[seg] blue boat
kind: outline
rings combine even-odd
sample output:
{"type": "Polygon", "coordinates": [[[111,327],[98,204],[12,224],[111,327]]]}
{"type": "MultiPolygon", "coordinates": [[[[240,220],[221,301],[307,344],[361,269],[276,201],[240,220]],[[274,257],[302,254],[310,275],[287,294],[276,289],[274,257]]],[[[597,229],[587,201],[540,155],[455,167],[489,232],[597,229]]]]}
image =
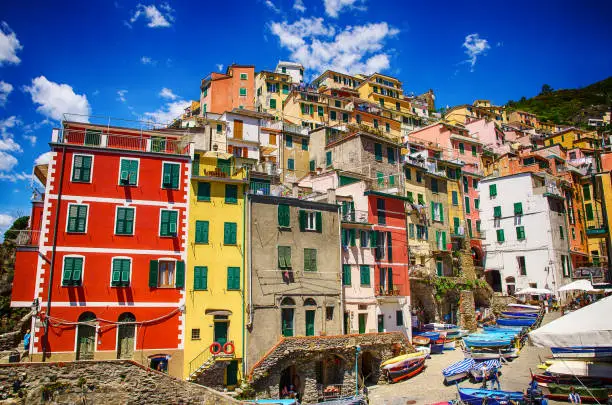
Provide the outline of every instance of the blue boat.
{"type": "Polygon", "coordinates": [[[526,318],[518,318],[514,319],[506,318],[501,318],[496,321],[497,325],[506,326],[525,326],[529,327],[533,325],[536,321],[538,319],[526,318]]]}
{"type": "Polygon", "coordinates": [[[422,332],[424,333],[419,333],[418,336],[421,336],[426,337],[433,341],[438,340],[440,337],[440,333],[438,332],[422,332]]]}
{"type": "Polygon", "coordinates": [[[486,326],[484,327],[484,331],[485,333],[506,332],[510,331],[516,333],[517,335],[521,333],[523,333],[522,332],[524,328],[522,327],[502,327],[490,326],[486,326]]]}
{"type": "Polygon", "coordinates": [[[523,393],[521,392],[500,391],[494,390],[477,389],[467,388],[459,388],[459,395],[461,400],[469,404],[488,405],[507,405],[510,400],[517,401],[523,400],[523,393]]]}
{"type": "Polygon", "coordinates": [[[535,313],[516,312],[510,311],[502,311],[502,316],[510,318],[524,317],[525,318],[537,318],[539,314],[535,313]]]}
{"type": "Polygon", "coordinates": [[[603,346],[575,346],[571,347],[551,347],[553,357],[558,358],[593,358],[597,359],[602,358],[608,358],[612,357],[612,346],[607,347],[603,346]]]}
{"type": "Polygon", "coordinates": [[[443,375],[446,383],[447,384],[460,380],[468,376],[470,371],[476,364],[475,360],[471,358],[466,358],[442,370],[443,375]]]}

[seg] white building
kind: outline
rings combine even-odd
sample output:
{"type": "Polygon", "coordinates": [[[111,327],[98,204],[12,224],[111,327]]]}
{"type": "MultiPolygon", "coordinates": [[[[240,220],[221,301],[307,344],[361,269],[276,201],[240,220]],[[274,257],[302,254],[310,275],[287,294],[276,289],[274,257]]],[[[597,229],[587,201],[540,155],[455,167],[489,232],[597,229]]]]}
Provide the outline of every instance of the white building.
{"type": "Polygon", "coordinates": [[[502,177],[488,178],[481,180],[478,187],[480,195],[480,217],[483,231],[486,238],[482,245],[486,252],[485,265],[486,279],[495,291],[510,294],[527,287],[546,288],[556,293],[559,287],[571,282],[571,262],[569,254],[568,226],[564,206],[563,192],[554,178],[544,173],[521,173],[502,177]]]}
{"type": "Polygon", "coordinates": [[[234,155],[234,157],[244,159],[250,159],[256,162],[260,161],[260,139],[261,127],[266,124],[273,117],[269,114],[256,112],[251,110],[236,109],[223,113],[220,119],[225,123],[225,132],[227,144],[227,152],[234,155]]]}
{"type": "Polygon", "coordinates": [[[279,61],[274,72],[279,73],[287,74],[291,76],[291,82],[295,84],[299,84],[302,80],[303,82],[304,69],[303,65],[294,62],[284,61],[279,61]]]}

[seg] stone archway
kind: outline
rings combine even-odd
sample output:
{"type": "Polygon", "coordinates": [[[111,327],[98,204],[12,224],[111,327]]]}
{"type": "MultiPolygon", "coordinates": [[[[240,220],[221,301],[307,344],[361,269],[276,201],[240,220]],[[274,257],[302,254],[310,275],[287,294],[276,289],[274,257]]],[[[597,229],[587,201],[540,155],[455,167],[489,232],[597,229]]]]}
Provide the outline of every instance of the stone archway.
{"type": "Polygon", "coordinates": [[[360,384],[375,385],[378,381],[380,373],[380,369],[381,359],[377,354],[371,351],[366,351],[361,354],[359,370],[360,370],[360,384]]]}

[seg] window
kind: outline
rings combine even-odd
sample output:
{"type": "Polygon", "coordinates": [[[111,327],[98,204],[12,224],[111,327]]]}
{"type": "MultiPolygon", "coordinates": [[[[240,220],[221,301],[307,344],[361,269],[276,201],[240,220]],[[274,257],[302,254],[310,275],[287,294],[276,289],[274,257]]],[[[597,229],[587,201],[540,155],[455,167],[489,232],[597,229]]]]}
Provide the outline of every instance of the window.
{"type": "Polygon", "coordinates": [[[477,147],[474,145],[472,145],[471,148],[472,156],[477,156],[477,147]]]}
{"type": "Polygon", "coordinates": [[[385,130],[388,134],[390,131],[390,125],[389,123],[385,123],[385,130]]]}
{"type": "Polygon", "coordinates": [[[431,217],[433,221],[442,222],[444,222],[444,209],[442,203],[431,202],[431,217]]]}
{"type": "Polygon", "coordinates": [[[470,198],[466,196],[465,199],[465,212],[469,214],[471,211],[470,202],[470,198]]]}
{"type": "Polygon", "coordinates": [[[216,124],[216,131],[218,134],[222,133],[223,125],[221,124],[216,124]]]}
{"type": "Polygon", "coordinates": [[[129,286],[130,282],[131,268],[131,260],[127,258],[114,258],[112,261],[111,282],[111,286],[116,287],[125,287],[129,286]]]}
{"type": "Polygon", "coordinates": [[[567,256],[565,255],[561,255],[562,273],[564,278],[565,277],[570,277],[571,270],[570,265],[570,263],[567,256]]]}
{"type": "Polygon", "coordinates": [[[336,120],[337,118],[337,116],[336,111],[331,110],[329,114],[330,114],[330,120],[336,120]]]}
{"type": "Polygon", "coordinates": [[[468,179],[467,177],[463,177],[463,184],[464,192],[467,193],[468,193],[469,189],[469,184],[468,179]]]}
{"type": "Polygon", "coordinates": [[[198,244],[205,244],[209,243],[209,221],[196,221],[195,234],[195,243],[198,244]]]}
{"type": "Polygon", "coordinates": [[[477,211],[479,208],[479,199],[477,198],[475,199],[474,200],[474,207],[477,211]]]}
{"type": "Polygon", "coordinates": [[[174,163],[163,163],[162,188],[173,189],[179,189],[180,168],[180,164],[174,163]]]}
{"type": "Polygon", "coordinates": [[[75,154],[73,157],[72,178],[72,182],[91,182],[91,174],[93,157],[89,155],[79,155],[75,154]]]}
{"type": "Polygon", "coordinates": [[[373,121],[373,125],[375,129],[378,129],[379,125],[379,123],[377,119],[374,119],[373,121]]]}
{"type": "Polygon", "coordinates": [[[414,239],[415,235],[415,231],[414,224],[410,223],[412,224],[409,224],[409,237],[410,239],[414,239]]]}
{"type": "Polygon", "coordinates": [[[393,148],[389,147],[388,146],[387,151],[388,163],[393,164],[395,163],[395,153],[393,148]]]}
{"type": "Polygon", "coordinates": [[[305,248],[304,251],[304,271],[310,271],[312,272],[317,271],[317,250],[315,249],[305,248]]]}
{"type": "Polygon", "coordinates": [[[564,230],[563,226],[559,226],[560,239],[562,239],[563,241],[564,237],[564,230]]]}
{"type": "Polygon", "coordinates": [[[525,233],[524,226],[519,226],[517,227],[516,228],[516,232],[517,240],[525,240],[525,233]]]}
{"type": "Polygon", "coordinates": [[[403,326],[404,322],[403,321],[403,313],[401,310],[397,310],[396,313],[396,326],[403,326]]]}
{"type": "Polygon", "coordinates": [[[178,211],[170,210],[163,210],[163,208],[160,212],[160,235],[165,237],[170,236],[176,236],[177,232],[178,211]]]}
{"type": "Polygon", "coordinates": [[[316,171],[315,170],[315,162],[314,160],[310,160],[309,163],[309,170],[312,172],[316,171]]]}
{"type": "Polygon", "coordinates": [[[62,276],[62,286],[78,286],[82,285],[83,267],[83,263],[84,259],[81,257],[64,257],[62,276]]]}
{"type": "Polygon", "coordinates": [[[518,203],[514,203],[514,214],[517,215],[521,215],[523,214],[522,203],[520,202],[516,202],[518,203]]]}
{"type": "Polygon", "coordinates": [[[237,241],[237,223],[233,222],[225,222],[224,225],[224,244],[227,245],[236,245],[237,241]]]}
{"type": "Polygon", "coordinates": [[[583,198],[586,202],[587,201],[591,200],[590,186],[588,184],[584,184],[586,185],[583,185],[583,198]]]}
{"type": "Polygon", "coordinates": [[[150,263],[150,272],[149,283],[150,287],[159,287],[164,288],[183,287],[184,285],[184,262],[180,262],[169,260],[152,260],[150,263]]]}
{"type": "Polygon", "coordinates": [[[326,154],[326,166],[328,167],[332,165],[332,153],[331,151],[327,151],[326,154]]]}
{"type": "Polygon", "coordinates": [[[589,220],[593,220],[594,218],[594,214],[592,204],[588,203],[586,203],[585,206],[585,211],[586,219],[589,220]]]}
{"type": "Polygon", "coordinates": [[[425,205],[423,194],[417,193],[417,201],[419,205],[425,205]]]}
{"type": "Polygon", "coordinates": [[[460,154],[464,154],[465,152],[465,148],[463,143],[459,143],[458,146],[459,152],[460,154]]]}
{"type": "Polygon", "coordinates": [[[364,230],[363,230],[361,231],[360,232],[360,247],[368,247],[369,245],[369,232],[364,230]]]}
{"type": "Polygon", "coordinates": [[[239,96],[247,96],[247,89],[242,87],[239,90],[239,96]]]}
{"type": "Polygon", "coordinates": [[[207,290],[207,282],[208,270],[207,266],[194,266],[194,290],[198,291],[201,290],[207,290]]]}
{"type": "Polygon", "coordinates": [[[472,220],[470,219],[466,219],[467,226],[468,230],[469,237],[471,238],[473,237],[472,220]]]}
{"type": "Polygon", "coordinates": [[[287,228],[290,227],[290,215],[289,206],[285,204],[279,204],[278,207],[278,226],[287,228]]]}
{"type": "Polygon", "coordinates": [[[358,124],[362,123],[361,122],[361,116],[360,114],[356,114],[355,119],[358,124]]]}
{"type": "Polygon", "coordinates": [[[227,270],[227,290],[239,290],[240,288],[240,268],[238,267],[228,267],[227,270]]]}
{"type": "Polygon", "coordinates": [[[438,276],[443,276],[443,261],[439,259],[437,259],[436,262],[436,272],[438,276]]]}
{"type": "Polygon", "coordinates": [[[136,186],[138,182],[138,173],[139,161],[136,159],[130,159],[120,158],[120,170],[119,184],[122,185],[136,186]]]}
{"type": "Polygon", "coordinates": [[[287,161],[287,166],[288,170],[294,171],[295,169],[295,162],[293,158],[289,158],[287,161]]]}
{"type": "Polygon", "coordinates": [[[377,210],[378,224],[382,224],[382,225],[386,224],[386,222],[385,199],[377,199],[377,210]]]}
{"type": "Polygon", "coordinates": [[[88,205],[70,204],[68,206],[67,232],[76,233],[86,233],[87,225],[88,205]]]}
{"type": "Polygon", "coordinates": [[[350,286],[351,284],[351,266],[348,264],[343,264],[343,266],[342,281],[344,286],[350,286]]]}
{"type": "Polygon", "coordinates": [[[238,185],[225,184],[225,203],[228,204],[237,204],[238,185]]]}
{"type": "Polygon", "coordinates": [[[272,109],[276,109],[276,99],[271,98],[269,103],[269,107],[272,109]]]}
{"type": "Polygon", "coordinates": [[[248,76],[247,73],[240,73],[240,79],[243,80],[247,80],[248,76]]]}
{"type": "Polygon", "coordinates": [[[479,188],[478,187],[478,181],[477,179],[473,179],[472,182],[474,190],[475,189],[479,188]]]}
{"type": "Polygon", "coordinates": [[[500,242],[504,242],[505,240],[504,234],[504,230],[503,229],[500,229],[496,230],[497,237],[497,241],[500,242]]]}
{"type": "Polygon", "coordinates": [[[494,197],[497,196],[497,189],[496,184],[492,184],[494,185],[489,185],[489,193],[490,197],[494,197]]]}
{"type": "Polygon", "coordinates": [[[408,191],[407,194],[407,198],[410,203],[414,203],[414,201],[413,192],[408,191]]]}
{"type": "Polygon", "coordinates": [[[481,232],[481,222],[482,221],[478,220],[476,222],[476,230],[477,232],[481,232]]]}
{"type": "Polygon", "coordinates": [[[382,162],[383,157],[382,152],[382,145],[377,143],[374,144],[375,156],[375,160],[379,162],[382,162]]]}
{"type": "Polygon", "coordinates": [[[501,218],[502,214],[501,213],[501,206],[495,206],[494,209],[494,218],[501,218]]]}
{"type": "Polygon", "coordinates": [[[200,340],[200,329],[198,328],[195,328],[191,329],[191,340],[200,340]]]}
{"type": "Polygon", "coordinates": [[[360,285],[363,286],[369,286],[371,285],[370,276],[370,267],[366,265],[360,265],[360,285]]]}
{"type": "Polygon", "coordinates": [[[328,321],[332,321],[334,316],[334,307],[332,306],[326,306],[326,320],[328,321]]]}
{"type": "Polygon", "coordinates": [[[406,168],[405,170],[405,174],[406,180],[412,180],[411,175],[411,170],[410,168],[406,168]]]}
{"type": "Polygon", "coordinates": [[[457,191],[452,191],[452,205],[454,206],[458,206],[458,195],[457,191]]]}
{"type": "Polygon", "coordinates": [[[292,267],[291,262],[291,247],[289,246],[278,246],[277,251],[278,249],[278,267],[281,269],[289,269],[292,267]]]}
{"type": "Polygon", "coordinates": [[[437,193],[439,192],[438,181],[437,179],[431,178],[431,189],[432,193],[437,193]]]}
{"type": "Polygon", "coordinates": [[[525,256],[517,256],[517,261],[520,275],[523,276],[527,275],[526,268],[525,256]]]}
{"type": "Polygon", "coordinates": [[[135,208],[118,207],[116,213],[115,230],[115,234],[120,235],[133,235],[134,231],[134,226],[135,208]]]}
{"type": "Polygon", "coordinates": [[[300,231],[321,231],[322,216],[321,212],[317,211],[311,211],[299,210],[300,231]]]}
{"type": "Polygon", "coordinates": [[[198,182],[197,191],[197,201],[210,201],[210,196],[211,184],[206,182],[198,182]]]}
{"type": "Polygon", "coordinates": [[[304,139],[306,138],[302,139],[302,150],[307,151],[308,151],[308,139],[304,139]]]}
{"type": "Polygon", "coordinates": [[[321,106],[317,106],[317,113],[319,117],[323,117],[324,115],[324,108],[321,106]]]}
{"type": "Polygon", "coordinates": [[[416,171],[416,180],[419,184],[420,183],[422,182],[422,175],[420,171],[416,171]]]}

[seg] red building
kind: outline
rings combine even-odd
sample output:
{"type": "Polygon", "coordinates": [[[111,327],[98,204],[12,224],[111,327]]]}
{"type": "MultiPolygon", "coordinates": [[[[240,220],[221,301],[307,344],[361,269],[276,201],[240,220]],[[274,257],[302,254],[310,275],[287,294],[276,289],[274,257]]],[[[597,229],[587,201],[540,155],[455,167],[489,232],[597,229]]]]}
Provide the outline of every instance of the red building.
{"type": "Polygon", "coordinates": [[[38,306],[38,313],[32,324],[32,341],[30,352],[33,360],[60,361],[64,360],[129,358],[180,377],[182,373],[183,323],[188,193],[192,145],[181,140],[182,133],[165,130],[148,131],[64,121],[62,128],[53,130],[50,163],[36,167],[34,173],[46,187],[42,200],[33,203],[30,229],[19,234],[11,305],[17,307],[38,306]]]}
{"type": "Polygon", "coordinates": [[[374,191],[367,191],[369,223],[374,224],[374,235],[376,239],[374,256],[375,262],[374,270],[375,292],[378,302],[378,331],[401,331],[411,337],[410,288],[408,273],[409,264],[407,240],[405,204],[406,198],[401,196],[374,191]]]}

